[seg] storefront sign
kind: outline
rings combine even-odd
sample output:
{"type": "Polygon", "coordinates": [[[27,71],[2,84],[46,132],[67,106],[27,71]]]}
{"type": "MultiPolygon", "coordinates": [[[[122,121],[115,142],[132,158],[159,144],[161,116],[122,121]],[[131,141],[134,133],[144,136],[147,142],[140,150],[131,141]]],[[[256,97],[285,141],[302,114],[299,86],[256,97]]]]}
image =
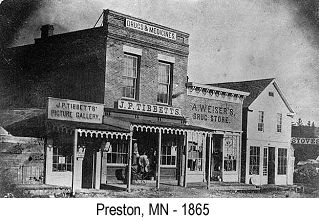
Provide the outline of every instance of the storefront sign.
{"type": "Polygon", "coordinates": [[[307,145],[305,144],[312,145],[319,145],[319,138],[304,138],[296,137],[292,137],[291,143],[294,144],[303,144],[307,145]]]}
{"type": "Polygon", "coordinates": [[[189,124],[197,126],[206,127],[211,129],[232,130],[236,130],[240,131],[242,129],[241,127],[242,105],[238,103],[234,103],[230,102],[216,100],[197,97],[192,96],[188,96],[187,101],[188,99],[186,111],[187,112],[186,116],[188,120],[189,124]]]}
{"type": "Polygon", "coordinates": [[[48,119],[62,120],[69,121],[83,122],[92,123],[102,123],[103,116],[104,110],[104,104],[100,104],[78,101],[70,100],[53,98],[49,98],[48,103],[48,119]]]}
{"type": "Polygon", "coordinates": [[[149,113],[153,113],[166,115],[175,116],[181,116],[181,109],[179,108],[170,107],[157,105],[147,104],[140,103],[136,102],[123,100],[119,100],[118,103],[118,109],[135,111],[149,113]]]}
{"type": "Polygon", "coordinates": [[[176,33],[166,30],[149,25],[135,21],[128,19],[126,19],[126,23],[125,21],[126,27],[144,32],[154,35],[162,37],[168,39],[172,40],[176,40],[176,33]]]}

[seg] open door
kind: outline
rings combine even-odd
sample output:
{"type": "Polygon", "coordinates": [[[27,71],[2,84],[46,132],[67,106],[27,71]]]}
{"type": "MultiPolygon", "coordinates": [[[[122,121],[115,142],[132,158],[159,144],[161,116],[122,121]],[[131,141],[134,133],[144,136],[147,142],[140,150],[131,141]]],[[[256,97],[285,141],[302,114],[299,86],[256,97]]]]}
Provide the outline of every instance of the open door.
{"type": "Polygon", "coordinates": [[[93,148],[87,148],[85,154],[83,161],[82,168],[82,188],[94,188],[95,163],[95,154],[93,148]]]}
{"type": "Polygon", "coordinates": [[[213,149],[212,147],[211,165],[211,180],[214,181],[222,181],[222,167],[223,165],[222,158],[223,152],[222,154],[223,148],[223,135],[215,134],[212,137],[213,149]]]}

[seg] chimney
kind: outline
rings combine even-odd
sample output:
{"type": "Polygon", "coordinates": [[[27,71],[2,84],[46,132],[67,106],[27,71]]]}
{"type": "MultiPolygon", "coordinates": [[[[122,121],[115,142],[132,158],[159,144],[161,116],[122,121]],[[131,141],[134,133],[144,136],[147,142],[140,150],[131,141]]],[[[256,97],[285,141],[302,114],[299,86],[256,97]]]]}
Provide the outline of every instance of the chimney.
{"type": "Polygon", "coordinates": [[[53,31],[54,29],[53,25],[52,25],[46,24],[48,25],[43,25],[41,28],[41,38],[46,38],[53,35],[53,31]]]}

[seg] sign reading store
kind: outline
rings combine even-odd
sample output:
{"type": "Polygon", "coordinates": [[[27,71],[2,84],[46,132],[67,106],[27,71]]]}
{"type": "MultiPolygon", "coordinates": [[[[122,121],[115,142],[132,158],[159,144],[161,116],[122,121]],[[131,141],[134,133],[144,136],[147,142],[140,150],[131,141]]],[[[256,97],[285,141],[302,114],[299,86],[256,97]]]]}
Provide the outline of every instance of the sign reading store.
{"type": "Polygon", "coordinates": [[[181,109],[172,107],[158,105],[146,104],[132,101],[120,100],[118,102],[118,109],[125,110],[137,111],[138,112],[151,113],[167,115],[174,116],[182,116],[181,109]]]}
{"type": "Polygon", "coordinates": [[[291,142],[293,144],[311,145],[319,145],[319,138],[308,138],[296,137],[292,137],[291,142]]]}
{"type": "Polygon", "coordinates": [[[153,26],[149,25],[139,22],[130,19],[126,19],[125,26],[129,28],[137,30],[154,35],[168,39],[172,40],[176,40],[176,33],[166,30],[153,26]]]}
{"type": "Polygon", "coordinates": [[[97,123],[101,124],[103,119],[104,109],[104,105],[102,104],[93,103],[73,100],[61,99],[49,97],[48,100],[48,119],[71,121],[91,123],[97,123]]]}

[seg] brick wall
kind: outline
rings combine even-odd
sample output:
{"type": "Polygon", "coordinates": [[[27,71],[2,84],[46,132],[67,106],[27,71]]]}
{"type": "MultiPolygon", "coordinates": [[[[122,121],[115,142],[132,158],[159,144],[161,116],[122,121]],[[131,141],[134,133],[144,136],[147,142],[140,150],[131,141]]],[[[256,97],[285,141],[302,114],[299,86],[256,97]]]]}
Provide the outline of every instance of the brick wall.
{"type": "Polygon", "coordinates": [[[45,39],[36,39],[36,44],[13,48],[6,51],[6,55],[7,62],[4,62],[4,66],[0,72],[1,79],[5,87],[0,92],[2,96],[0,100],[0,108],[35,107],[45,107],[49,96],[54,97],[96,102],[103,102],[104,87],[105,59],[105,36],[103,28],[93,28],[95,29],[85,30],[51,36],[45,39]]]}
{"type": "MultiPolygon", "coordinates": [[[[151,104],[157,104],[157,79],[159,62],[158,57],[159,54],[169,56],[175,59],[173,66],[172,106],[183,108],[186,91],[185,84],[187,80],[188,45],[188,34],[173,30],[171,31],[177,32],[177,41],[167,39],[125,27],[125,19],[127,18],[147,24],[150,24],[158,27],[158,25],[110,11],[109,12],[106,18],[108,33],[106,54],[106,58],[105,101],[106,107],[113,108],[116,101],[122,98],[122,93],[123,81],[122,77],[124,70],[124,54],[123,47],[124,45],[142,50],[142,53],[140,57],[140,77],[139,98],[139,102],[151,104]]],[[[162,26],[163,29],[172,30],[170,29],[162,26]]]]}

